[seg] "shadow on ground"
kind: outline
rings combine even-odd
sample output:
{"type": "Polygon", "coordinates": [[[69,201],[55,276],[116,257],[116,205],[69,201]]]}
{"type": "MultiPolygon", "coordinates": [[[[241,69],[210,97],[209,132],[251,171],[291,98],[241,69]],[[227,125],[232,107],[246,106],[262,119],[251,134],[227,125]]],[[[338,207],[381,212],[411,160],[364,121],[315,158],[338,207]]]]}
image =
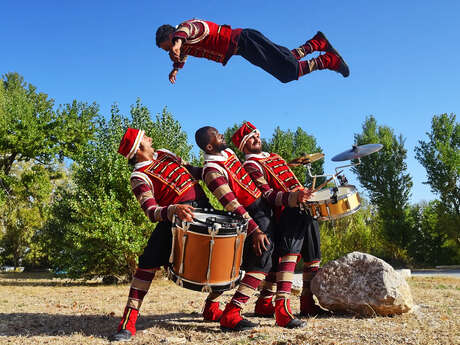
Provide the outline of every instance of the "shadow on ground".
{"type": "MultiPolygon", "coordinates": [[[[68,315],[36,313],[20,313],[0,314],[0,336],[69,336],[75,333],[80,333],[86,336],[91,336],[105,338],[114,333],[121,318],[107,315],[68,315]]],[[[191,330],[208,333],[221,332],[217,323],[212,323],[203,321],[201,315],[197,313],[170,313],[172,314],[154,315],[142,315],[136,325],[138,331],[147,329],[155,326],[170,331],[176,330],[180,328],[184,330],[191,330]]]]}

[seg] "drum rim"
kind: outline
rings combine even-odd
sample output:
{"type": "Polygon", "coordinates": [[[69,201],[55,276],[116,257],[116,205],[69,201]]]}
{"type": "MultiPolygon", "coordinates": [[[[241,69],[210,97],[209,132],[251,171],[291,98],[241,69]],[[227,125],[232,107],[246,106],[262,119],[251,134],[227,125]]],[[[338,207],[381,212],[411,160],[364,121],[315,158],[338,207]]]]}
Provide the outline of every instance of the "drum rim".
{"type": "Polygon", "coordinates": [[[347,216],[351,215],[357,212],[362,206],[360,203],[358,206],[351,210],[341,214],[337,215],[325,216],[317,217],[317,220],[322,221],[335,220],[340,219],[347,216]]]}
{"type": "MultiPolygon", "coordinates": [[[[235,218],[238,221],[234,227],[224,226],[230,224],[230,223],[225,224],[219,228],[217,233],[213,236],[220,237],[234,237],[242,233],[246,233],[247,231],[248,220],[240,215],[235,213],[223,210],[216,210],[212,208],[195,208],[194,211],[212,215],[214,214],[217,215],[231,217],[235,218]]],[[[209,236],[210,234],[209,230],[210,226],[194,222],[194,223],[181,220],[179,218],[175,218],[173,222],[173,228],[180,228],[182,229],[187,228],[186,231],[209,236]]]]}
{"type": "Polygon", "coordinates": [[[204,286],[208,286],[213,291],[225,291],[234,289],[230,287],[233,285],[236,286],[239,282],[242,276],[243,271],[240,268],[237,278],[226,282],[221,284],[211,284],[201,283],[194,281],[189,280],[181,277],[176,273],[174,272],[173,268],[169,265],[168,270],[169,274],[171,275],[170,278],[175,284],[180,286],[181,285],[178,283],[179,279],[192,287],[187,287],[181,286],[188,289],[196,291],[203,291],[204,286]]]}
{"type": "MultiPolygon", "coordinates": [[[[346,194],[343,194],[337,197],[337,200],[342,200],[354,194],[358,194],[358,191],[354,185],[349,185],[347,186],[341,186],[338,188],[343,187],[353,187],[353,191],[346,194]]],[[[306,204],[318,204],[318,205],[322,204],[326,204],[330,202],[331,201],[330,197],[329,199],[327,199],[316,201],[311,201],[307,200],[306,204]]]]}

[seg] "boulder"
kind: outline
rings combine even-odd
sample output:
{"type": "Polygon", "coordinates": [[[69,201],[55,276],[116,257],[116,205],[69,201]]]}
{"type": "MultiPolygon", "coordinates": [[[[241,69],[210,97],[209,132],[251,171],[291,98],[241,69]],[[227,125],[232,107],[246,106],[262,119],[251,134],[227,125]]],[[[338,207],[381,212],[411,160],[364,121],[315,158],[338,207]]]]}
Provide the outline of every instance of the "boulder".
{"type": "Polygon", "coordinates": [[[397,272],[387,262],[368,254],[357,252],[352,252],[339,259],[329,262],[321,268],[311,282],[311,289],[321,305],[329,310],[341,312],[349,312],[363,316],[374,316],[378,315],[385,316],[405,313],[410,311],[414,306],[410,289],[404,277],[397,272]]]}

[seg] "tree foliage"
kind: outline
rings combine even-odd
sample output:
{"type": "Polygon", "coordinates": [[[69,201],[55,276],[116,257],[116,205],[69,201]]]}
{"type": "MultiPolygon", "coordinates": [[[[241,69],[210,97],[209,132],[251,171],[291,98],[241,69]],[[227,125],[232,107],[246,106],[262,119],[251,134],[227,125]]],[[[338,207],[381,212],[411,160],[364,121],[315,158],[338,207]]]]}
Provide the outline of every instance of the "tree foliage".
{"type": "Polygon", "coordinates": [[[432,192],[438,195],[440,199],[435,208],[438,212],[439,223],[443,225],[439,227],[440,232],[444,234],[460,248],[460,237],[459,233],[460,225],[460,125],[456,120],[455,114],[444,114],[432,117],[431,132],[427,133],[428,141],[419,140],[419,146],[415,147],[416,158],[425,168],[427,172],[427,179],[426,184],[430,185],[432,192]]]}
{"type": "Polygon", "coordinates": [[[394,134],[392,129],[386,126],[378,126],[374,116],[369,116],[365,121],[362,127],[362,133],[354,135],[355,141],[357,145],[376,143],[384,144],[382,150],[362,158],[361,159],[362,164],[353,167],[351,171],[355,172],[362,186],[369,192],[370,202],[378,207],[378,211],[383,223],[385,234],[388,241],[391,241],[403,248],[406,244],[410,236],[406,221],[408,203],[413,180],[407,172],[407,166],[405,162],[407,151],[404,147],[404,140],[401,135],[397,136],[394,134]]]}
{"type": "Polygon", "coordinates": [[[83,103],[73,102],[54,109],[54,100],[44,93],[38,91],[36,87],[25,82],[22,76],[16,73],[7,73],[0,81],[0,222],[2,233],[1,246],[1,254],[6,261],[17,265],[24,259],[32,264],[42,256],[39,249],[40,245],[34,241],[34,237],[46,220],[48,206],[52,199],[53,191],[53,181],[62,177],[57,164],[67,158],[71,159],[78,155],[91,137],[93,129],[93,120],[98,110],[96,106],[83,103]]]}

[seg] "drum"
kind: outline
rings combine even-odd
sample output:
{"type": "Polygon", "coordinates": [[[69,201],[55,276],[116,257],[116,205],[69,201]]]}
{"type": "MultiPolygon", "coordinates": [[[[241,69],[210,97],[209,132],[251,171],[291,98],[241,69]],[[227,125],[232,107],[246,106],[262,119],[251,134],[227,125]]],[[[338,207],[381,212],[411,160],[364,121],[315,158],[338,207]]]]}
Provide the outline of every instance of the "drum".
{"type": "Polygon", "coordinates": [[[197,291],[210,292],[224,291],[232,289],[238,284],[242,273],[240,269],[247,229],[247,220],[232,213],[207,209],[194,209],[194,222],[181,221],[177,216],[173,220],[172,235],[173,239],[170,260],[169,275],[170,279],[180,286],[197,291]]]}
{"type": "Polygon", "coordinates": [[[312,197],[307,201],[305,205],[308,209],[313,217],[318,219],[320,221],[332,220],[341,218],[352,214],[359,210],[361,206],[360,198],[356,188],[352,185],[346,185],[333,188],[326,188],[314,193],[312,197]],[[335,188],[337,192],[333,192],[335,188]]]}

